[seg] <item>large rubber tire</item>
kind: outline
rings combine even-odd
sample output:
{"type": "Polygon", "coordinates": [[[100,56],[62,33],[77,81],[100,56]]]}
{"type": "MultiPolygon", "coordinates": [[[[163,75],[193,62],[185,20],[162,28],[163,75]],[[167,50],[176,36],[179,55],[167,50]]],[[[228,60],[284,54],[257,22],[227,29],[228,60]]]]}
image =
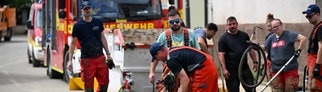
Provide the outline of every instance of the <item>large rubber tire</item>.
{"type": "Polygon", "coordinates": [[[0,29],[0,43],[2,40],[2,31],[0,29]]]}
{"type": "Polygon", "coordinates": [[[13,34],[12,28],[8,28],[7,30],[7,34],[4,38],[5,41],[11,41],[13,34]]]}
{"type": "Polygon", "coordinates": [[[69,71],[67,65],[69,60],[68,56],[69,58],[69,52],[67,51],[64,56],[64,60],[63,65],[64,70],[63,73],[64,71],[63,76],[64,82],[65,80],[68,84],[69,82],[69,81],[73,76],[72,75],[72,71],[69,71]]]}
{"type": "Polygon", "coordinates": [[[51,56],[50,49],[51,48],[47,47],[46,53],[47,59],[46,57],[47,63],[47,74],[50,79],[58,78],[61,76],[58,76],[62,74],[60,74],[56,71],[52,69],[51,60],[51,56]]]}
{"type": "Polygon", "coordinates": [[[28,57],[27,55],[28,59],[28,63],[31,64],[32,62],[31,56],[28,48],[27,49],[27,53],[28,57]]]}
{"type": "Polygon", "coordinates": [[[266,74],[266,65],[267,61],[266,60],[265,53],[262,48],[257,45],[252,45],[248,47],[244,52],[241,58],[241,59],[238,69],[238,77],[241,83],[248,87],[255,88],[262,83],[262,82],[265,78],[266,74]],[[260,73],[262,72],[257,72],[255,77],[254,80],[254,84],[247,84],[243,79],[242,72],[244,60],[242,59],[247,58],[247,55],[250,50],[251,50],[254,49],[256,53],[257,51],[258,61],[258,65],[257,70],[260,71],[264,71],[265,73],[261,75],[260,73]],[[261,59],[264,59],[264,63],[263,70],[261,67],[261,59]],[[260,79],[259,76],[262,76],[260,79]]]}
{"type": "Polygon", "coordinates": [[[33,67],[40,67],[41,63],[41,61],[36,60],[34,53],[33,51],[32,54],[32,61],[33,67]]]}

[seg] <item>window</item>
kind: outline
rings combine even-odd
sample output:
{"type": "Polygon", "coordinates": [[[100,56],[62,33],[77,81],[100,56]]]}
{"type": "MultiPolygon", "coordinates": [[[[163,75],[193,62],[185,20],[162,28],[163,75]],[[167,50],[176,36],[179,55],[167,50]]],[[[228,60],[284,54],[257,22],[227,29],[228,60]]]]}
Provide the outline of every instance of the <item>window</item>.
{"type": "Polygon", "coordinates": [[[162,14],[160,0],[136,0],[134,3],[133,0],[92,0],[91,3],[93,11],[93,17],[99,18],[100,19],[104,21],[114,21],[117,19],[126,19],[130,21],[133,20],[147,20],[160,19],[162,18],[162,14]]]}
{"type": "Polygon", "coordinates": [[[43,24],[42,22],[44,21],[42,21],[43,17],[42,14],[42,10],[40,8],[38,11],[37,9],[36,20],[36,27],[41,28],[43,24]]]}

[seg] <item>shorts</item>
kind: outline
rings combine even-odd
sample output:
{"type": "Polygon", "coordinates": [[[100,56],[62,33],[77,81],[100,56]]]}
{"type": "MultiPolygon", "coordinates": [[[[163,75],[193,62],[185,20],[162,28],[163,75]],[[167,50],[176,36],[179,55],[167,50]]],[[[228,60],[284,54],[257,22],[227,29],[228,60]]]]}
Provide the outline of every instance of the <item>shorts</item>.
{"type": "MultiPolygon", "coordinates": [[[[290,71],[282,72],[271,82],[271,85],[273,89],[278,89],[291,90],[296,89],[298,88],[299,80],[298,70],[288,70],[290,71]]],[[[271,78],[278,72],[271,72],[271,78]]]]}
{"type": "Polygon", "coordinates": [[[81,58],[81,78],[84,83],[85,90],[86,89],[93,89],[94,83],[94,77],[96,77],[98,84],[99,82],[99,87],[98,89],[103,86],[108,86],[109,80],[109,74],[108,67],[105,60],[105,56],[103,55],[93,58],[81,58]]]}
{"type": "MultiPolygon", "coordinates": [[[[317,55],[315,54],[309,54],[307,58],[308,60],[308,66],[307,64],[308,70],[308,75],[309,77],[308,86],[311,91],[322,91],[322,81],[315,78],[313,78],[313,74],[311,73],[313,73],[313,69],[316,63],[317,55]]],[[[320,71],[320,75],[322,75],[322,71],[320,71]]],[[[320,70],[322,70],[322,67],[320,67],[320,70]]]]}
{"type": "Polygon", "coordinates": [[[270,80],[271,78],[270,74],[271,76],[271,70],[270,72],[271,66],[271,61],[267,58],[266,68],[267,72],[266,70],[267,76],[266,74],[267,80],[270,80]]]}

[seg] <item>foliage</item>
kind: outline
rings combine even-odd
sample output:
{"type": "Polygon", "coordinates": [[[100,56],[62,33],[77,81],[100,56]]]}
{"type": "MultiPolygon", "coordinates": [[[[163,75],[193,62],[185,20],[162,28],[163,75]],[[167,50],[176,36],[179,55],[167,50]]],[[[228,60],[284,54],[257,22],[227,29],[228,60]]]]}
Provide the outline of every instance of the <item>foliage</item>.
{"type": "Polygon", "coordinates": [[[9,5],[9,7],[14,7],[18,10],[19,10],[25,7],[29,7],[31,4],[31,0],[0,0],[1,4],[0,2],[0,7],[3,7],[5,5],[9,5]]]}

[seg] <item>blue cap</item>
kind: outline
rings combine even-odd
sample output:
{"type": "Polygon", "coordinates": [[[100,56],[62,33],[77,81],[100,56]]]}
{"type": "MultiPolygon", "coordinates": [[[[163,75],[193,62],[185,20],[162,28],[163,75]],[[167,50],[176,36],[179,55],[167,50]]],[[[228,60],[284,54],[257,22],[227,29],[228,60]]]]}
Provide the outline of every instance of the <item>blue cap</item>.
{"type": "Polygon", "coordinates": [[[83,1],[82,6],[81,4],[81,9],[84,9],[88,7],[91,7],[91,3],[88,1],[83,1]]]}
{"type": "Polygon", "coordinates": [[[317,4],[311,4],[313,5],[309,5],[306,11],[303,11],[302,14],[306,14],[311,15],[313,13],[320,13],[320,9],[319,6],[315,5],[317,4]]]}
{"type": "Polygon", "coordinates": [[[152,62],[156,59],[155,56],[156,54],[157,56],[157,52],[163,48],[164,46],[165,45],[158,42],[157,42],[153,44],[152,44],[150,48],[150,53],[152,57],[152,62]]]}

